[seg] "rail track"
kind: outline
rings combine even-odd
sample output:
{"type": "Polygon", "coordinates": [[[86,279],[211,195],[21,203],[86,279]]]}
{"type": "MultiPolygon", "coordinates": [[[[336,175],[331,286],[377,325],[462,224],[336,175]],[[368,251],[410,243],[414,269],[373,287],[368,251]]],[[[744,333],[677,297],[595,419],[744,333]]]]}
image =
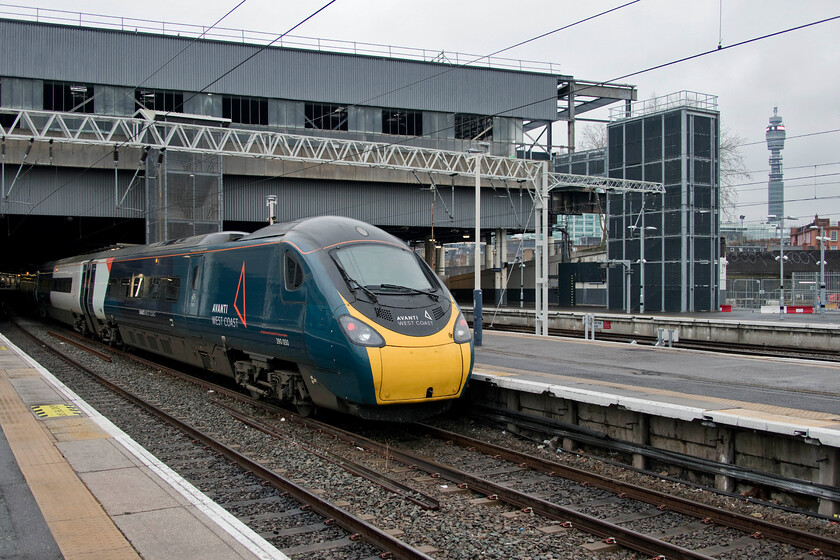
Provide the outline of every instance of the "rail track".
{"type": "MultiPolygon", "coordinates": [[[[46,350],[65,363],[53,366],[53,372],[103,414],[116,419],[117,425],[179,474],[290,557],[311,558],[390,558],[430,560],[429,556],[397,539],[337,505],[328,501],[238,450],[235,436],[225,438],[182,420],[172,413],[114,382],[26,330],[20,330],[38,346],[28,349],[42,359],[46,350]]],[[[58,341],[71,341],[73,346],[93,355],[98,355],[102,352],[59,334],[58,341]]]]}
{"type": "MultiPolygon", "coordinates": [[[[474,406],[471,412],[475,418],[498,426],[515,426],[522,433],[538,437],[542,441],[549,439],[569,438],[584,446],[601,450],[604,455],[625,457],[622,468],[627,468],[627,456],[640,455],[659,465],[671,465],[712,476],[727,476],[765,489],[770,488],[806,498],[822,498],[840,502],[840,489],[827,485],[822,485],[770,473],[757,471],[734,465],[728,465],[679,453],[605,437],[603,433],[595,432],[547,418],[503,409],[480,406],[474,406]]],[[[745,500],[775,508],[811,516],[816,514],[812,511],[771,503],[748,496],[745,500]]],[[[693,486],[712,492],[722,494],[726,493],[694,481],[693,486]]],[[[633,469],[651,476],[658,476],[650,471],[633,469]]]]}
{"type": "MultiPolygon", "coordinates": [[[[270,439],[256,450],[240,448],[237,452],[265,456],[244,468],[251,473],[278,471],[270,455],[278,450],[304,451],[318,460],[304,459],[314,472],[328,462],[391,495],[390,503],[401,512],[363,511],[355,517],[377,516],[377,524],[367,523],[373,530],[379,525],[415,544],[417,553],[436,558],[509,557],[539,552],[546,558],[571,558],[598,552],[608,558],[803,558],[809,555],[840,557],[840,546],[836,538],[802,531],[643,488],[524,453],[425,425],[381,430],[364,423],[349,431],[296,415],[222,387],[189,376],[189,383],[200,387],[206,403],[223,412],[236,428],[222,430],[235,434],[257,432],[270,439]],[[468,532],[480,530],[490,531],[483,539],[500,539],[516,547],[503,555],[468,532]],[[451,529],[430,540],[429,522],[451,529]],[[469,521],[466,535],[457,534],[463,520],[469,521]]],[[[342,509],[358,509],[358,495],[370,491],[370,486],[338,486],[312,481],[311,474],[286,467],[286,483],[278,483],[284,499],[308,500],[307,495],[327,497],[342,509]]],[[[317,553],[319,549],[301,549],[303,541],[328,528],[324,520],[309,520],[290,550],[299,555],[317,553]]],[[[275,514],[248,510],[245,515],[263,523],[275,514]]],[[[204,477],[223,470],[208,463],[200,467],[204,477]]],[[[364,558],[374,554],[366,549],[356,555],[341,553],[341,557],[364,558]]],[[[302,506],[285,504],[283,511],[305,510],[302,506]]],[[[409,557],[381,546],[392,557],[409,557]]],[[[325,542],[336,544],[347,537],[334,536],[325,542]]],[[[253,498],[245,506],[252,509],[262,498],[253,498]]],[[[146,363],[159,373],[165,370],[160,364],[146,363]]],[[[362,534],[367,527],[346,530],[362,534]]],[[[337,520],[334,511],[322,516],[337,520]]],[[[278,531],[297,531],[293,526],[278,531]]],[[[196,464],[186,457],[180,461],[196,464]]]]}

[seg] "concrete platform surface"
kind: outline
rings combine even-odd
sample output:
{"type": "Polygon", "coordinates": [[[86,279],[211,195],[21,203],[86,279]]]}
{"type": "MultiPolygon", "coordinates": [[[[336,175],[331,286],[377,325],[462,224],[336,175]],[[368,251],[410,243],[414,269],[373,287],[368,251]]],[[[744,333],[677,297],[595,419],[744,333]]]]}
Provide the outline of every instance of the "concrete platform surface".
{"type": "Polygon", "coordinates": [[[484,331],[484,345],[476,349],[475,379],[532,393],[550,392],[557,396],[603,406],[616,405],[635,411],[685,420],[710,421],[782,434],[814,438],[826,445],[840,448],[840,365],[816,361],[757,357],[743,357],[698,351],[566,338],[484,331]]]}
{"type": "Polygon", "coordinates": [[[0,558],[18,560],[62,558],[71,559],[108,559],[183,560],[196,558],[285,560],[287,557],[155,458],[0,334],[0,509],[0,558]]]}

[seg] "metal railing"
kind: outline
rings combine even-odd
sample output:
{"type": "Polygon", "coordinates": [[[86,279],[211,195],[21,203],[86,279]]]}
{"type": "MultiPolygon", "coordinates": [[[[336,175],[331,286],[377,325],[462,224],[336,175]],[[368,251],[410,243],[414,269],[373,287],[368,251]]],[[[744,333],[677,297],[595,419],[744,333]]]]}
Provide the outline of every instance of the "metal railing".
{"type": "MultiPolygon", "coordinates": [[[[763,306],[772,306],[777,307],[779,303],[779,278],[774,278],[740,278],[727,280],[726,302],[739,309],[759,309],[763,306]]],[[[784,304],[791,306],[814,306],[815,310],[819,304],[820,281],[818,272],[793,272],[791,279],[786,278],[784,291],[785,299],[784,304]]],[[[840,273],[832,272],[825,274],[826,288],[826,311],[840,312],[840,273]]]]}
{"type": "Polygon", "coordinates": [[[199,25],[69,11],[0,3],[0,18],[101,29],[105,29],[191,38],[202,38],[210,40],[257,45],[272,45],[288,48],[381,57],[456,65],[462,65],[560,75],[560,65],[556,63],[477,55],[452,51],[408,47],[361,42],[288,35],[281,38],[275,33],[220,27],[209,27],[199,25]]]}
{"type": "Polygon", "coordinates": [[[718,96],[697,92],[684,90],[664,96],[633,102],[629,111],[624,107],[610,108],[610,121],[615,121],[647,115],[663,111],[686,107],[711,111],[716,111],[718,107],[718,96]]]}

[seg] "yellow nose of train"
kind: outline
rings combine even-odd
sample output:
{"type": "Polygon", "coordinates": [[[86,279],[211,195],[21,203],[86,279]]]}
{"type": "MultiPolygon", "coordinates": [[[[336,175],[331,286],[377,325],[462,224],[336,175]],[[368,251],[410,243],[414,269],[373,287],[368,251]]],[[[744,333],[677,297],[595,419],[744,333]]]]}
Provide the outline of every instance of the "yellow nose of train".
{"type": "MultiPolygon", "coordinates": [[[[452,313],[447,325],[434,334],[422,336],[411,336],[394,332],[377,324],[376,330],[385,340],[384,347],[368,347],[367,352],[371,367],[372,380],[375,390],[377,404],[409,403],[458,398],[462,393],[472,367],[472,346],[470,342],[458,344],[453,339],[453,332],[459,313],[453,301],[452,313]]],[[[367,319],[349,304],[348,309],[351,315],[361,320],[367,319]]]]}

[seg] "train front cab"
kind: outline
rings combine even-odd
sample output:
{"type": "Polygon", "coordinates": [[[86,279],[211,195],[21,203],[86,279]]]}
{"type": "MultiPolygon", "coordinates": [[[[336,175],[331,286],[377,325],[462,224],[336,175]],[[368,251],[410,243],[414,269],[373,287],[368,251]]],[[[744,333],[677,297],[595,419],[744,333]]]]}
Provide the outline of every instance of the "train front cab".
{"type": "Polygon", "coordinates": [[[351,305],[346,305],[345,324],[354,319],[352,328],[362,330],[372,328],[381,339],[381,344],[369,345],[350,344],[345,355],[334,354],[338,369],[304,368],[304,379],[315,404],[327,408],[336,409],[365,419],[395,421],[414,421],[444,412],[450,408],[455,399],[461,397],[468,381],[473,361],[473,352],[469,328],[453,301],[452,312],[444,327],[434,334],[422,336],[410,336],[392,331],[376,324],[351,305]],[[462,343],[454,342],[452,335],[458,331],[462,343]],[[346,372],[357,372],[358,378],[349,377],[346,372]]]}
{"type": "MultiPolygon", "coordinates": [[[[451,399],[460,397],[471,368],[473,355],[466,323],[457,325],[461,316],[456,305],[452,301],[452,311],[446,325],[435,334],[422,336],[410,336],[378,327],[377,330],[384,340],[384,346],[367,348],[375,390],[377,405],[396,403],[416,403],[439,399],[451,399]],[[460,343],[453,340],[455,331],[461,328],[460,343]]],[[[352,306],[348,306],[351,315],[365,321],[364,316],[359,313],[352,306]]]]}
{"type": "MultiPolygon", "coordinates": [[[[334,294],[341,300],[331,307],[333,318],[339,328],[319,336],[314,335],[319,330],[308,313],[307,320],[310,325],[307,346],[313,356],[321,356],[319,367],[303,375],[315,403],[326,408],[336,408],[361,417],[404,421],[444,412],[462,395],[470,374],[473,360],[472,338],[468,327],[452,297],[430,269],[411,251],[393,243],[346,243],[330,251],[320,264],[329,272],[337,271],[332,277],[334,294]],[[348,344],[325,344],[327,337],[345,337],[348,344]]],[[[328,274],[315,274],[323,279],[328,274]]]]}

